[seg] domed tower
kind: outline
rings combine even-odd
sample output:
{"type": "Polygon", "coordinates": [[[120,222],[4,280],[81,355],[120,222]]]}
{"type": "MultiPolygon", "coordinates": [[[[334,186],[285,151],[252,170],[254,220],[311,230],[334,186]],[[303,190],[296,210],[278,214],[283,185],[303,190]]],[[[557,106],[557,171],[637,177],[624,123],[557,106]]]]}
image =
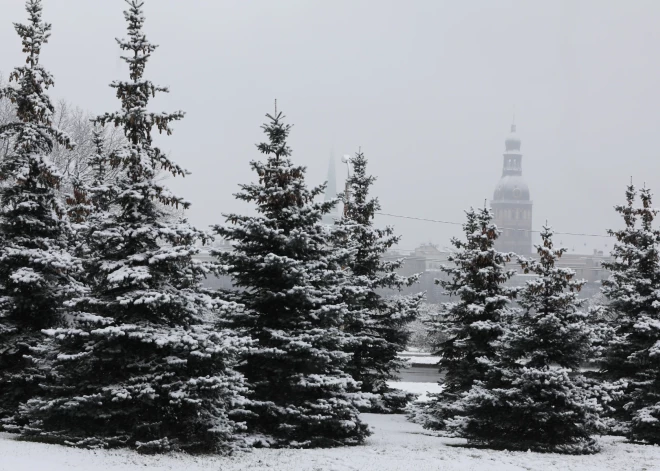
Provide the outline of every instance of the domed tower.
{"type": "Polygon", "coordinates": [[[530,255],[532,251],[532,240],[531,236],[532,224],[532,204],[529,189],[522,176],[522,166],[521,141],[515,133],[516,129],[515,124],[511,126],[511,133],[505,140],[505,151],[503,155],[503,169],[502,176],[495,190],[491,205],[494,215],[494,222],[502,232],[496,243],[496,249],[505,252],[514,252],[520,255],[530,255]]]}

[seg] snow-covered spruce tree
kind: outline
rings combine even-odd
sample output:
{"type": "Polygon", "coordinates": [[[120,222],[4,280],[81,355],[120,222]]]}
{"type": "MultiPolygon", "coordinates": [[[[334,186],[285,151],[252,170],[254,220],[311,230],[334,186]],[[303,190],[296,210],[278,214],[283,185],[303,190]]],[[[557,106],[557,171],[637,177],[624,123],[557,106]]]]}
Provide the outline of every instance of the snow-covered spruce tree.
{"type": "Polygon", "coordinates": [[[76,226],[83,223],[91,212],[91,203],[88,198],[87,188],[83,180],[75,179],[72,182],[71,192],[64,198],[67,205],[67,213],[75,231],[76,226]]]}
{"type": "Polygon", "coordinates": [[[345,371],[347,361],[346,344],[354,340],[352,334],[341,329],[348,311],[342,300],[341,289],[345,275],[341,268],[347,254],[332,247],[330,230],[320,222],[338,201],[317,203],[313,200],[323,192],[323,186],[309,190],[304,180],[305,168],[294,165],[290,158],[291,151],[286,142],[291,126],[284,124],[282,112],[276,112],[263,127],[268,141],[257,146],[266,159],[250,162],[258,177],[258,183],[241,185],[237,198],[256,205],[257,216],[231,214],[225,216],[229,224],[215,227],[217,234],[234,244],[231,252],[213,252],[237,288],[233,299],[245,306],[245,311],[224,319],[225,324],[252,337],[258,344],[248,352],[240,369],[251,386],[252,414],[246,416],[248,424],[254,434],[263,434],[265,442],[271,446],[320,447],[360,444],[368,434],[367,426],[360,421],[355,403],[359,400],[359,386],[345,371]]]}
{"type": "Polygon", "coordinates": [[[87,218],[98,209],[103,212],[108,210],[110,197],[107,193],[107,175],[108,157],[105,151],[105,143],[103,129],[97,125],[92,132],[93,153],[88,159],[86,163],[89,168],[87,178],[77,176],[71,179],[71,192],[66,198],[68,216],[78,232],[83,232],[87,218]]]}
{"type": "Polygon", "coordinates": [[[103,131],[100,127],[96,127],[93,132],[94,153],[88,163],[91,170],[91,182],[86,190],[89,200],[91,204],[90,213],[98,212],[102,214],[108,212],[111,204],[117,196],[113,191],[115,189],[112,183],[112,175],[108,172],[112,166],[117,167],[121,167],[121,162],[118,161],[111,165],[110,156],[106,153],[105,142],[103,131]]]}
{"type": "Polygon", "coordinates": [[[607,380],[620,383],[623,396],[613,403],[614,417],[623,423],[623,429],[631,440],[660,444],[660,347],[660,231],[652,227],[657,211],[652,206],[652,194],[646,187],[640,191],[641,207],[635,207],[636,191],[632,184],[626,189],[626,205],[616,206],[615,210],[623,216],[625,227],[618,231],[609,231],[617,239],[612,252],[612,261],[602,264],[611,274],[608,280],[603,281],[603,292],[609,301],[607,308],[611,313],[611,326],[613,334],[608,343],[602,364],[602,373],[607,380]]]}
{"type": "Polygon", "coordinates": [[[394,378],[397,372],[406,365],[396,354],[405,348],[409,337],[408,324],[417,318],[424,295],[397,296],[385,299],[382,294],[383,289],[400,289],[415,282],[418,277],[402,277],[395,272],[402,265],[403,260],[388,261],[383,259],[385,253],[401,239],[390,226],[380,229],[373,226],[374,214],[381,208],[378,199],[369,197],[369,191],[375,179],[366,172],[367,160],[362,152],[358,152],[352,160],[353,173],[347,181],[347,192],[344,196],[344,216],[337,221],[335,245],[338,249],[351,252],[351,256],[347,264],[348,272],[343,293],[350,312],[344,325],[344,331],[353,335],[356,342],[349,344],[349,351],[352,355],[346,369],[356,381],[361,382],[361,392],[374,394],[368,411],[377,412],[399,412],[415,396],[387,386],[387,381],[394,378]]]}
{"type": "Polygon", "coordinates": [[[467,220],[463,227],[466,240],[453,239],[452,243],[457,250],[447,258],[451,265],[442,267],[442,271],[448,275],[448,280],[436,280],[450,295],[460,298],[457,302],[443,304],[436,321],[429,321],[430,330],[442,333],[445,339],[437,347],[437,354],[442,357],[439,363],[440,372],[444,374],[443,389],[440,393],[433,395],[430,402],[415,406],[422,409],[415,413],[424,417],[424,427],[440,430],[445,429],[445,421],[458,413],[457,407],[462,394],[468,391],[476,380],[484,380],[498,358],[498,341],[503,332],[501,320],[508,312],[511,299],[515,297],[518,288],[504,286],[515,273],[504,265],[511,260],[512,254],[501,253],[495,249],[494,243],[500,233],[492,221],[492,212],[486,208],[477,211],[471,209],[466,212],[467,220]]]}
{"type": "Polygon", "coordinates": [[[53,327],[61,323],[65,309],[63,302],[77,290],[72,278],[80,265],[67,251],[70,228],[64,206],[58,197],[57,190],[61,177],[50,161],[49,155],[56,143],[69,147],[73,145],[68,136],[51,125],[53,107],[46,92],[53,84],[53,77],[39,64],[41,49],[49,40],[51,25],[41,21],[42,9],[41,0],[28,0],[25,5],[30,19],[26,25],[16,23],[15,28],[22,40],[23,50],[27,55],[26,64],[14,70],[9,79],[16,84],[0,89],[0,99],[8,99],[15,107],[17,119],[0,126],[0,141],[11,143],[0,165],[0,175],[4,181],[0,190],[0,418],[13,416],[20,402],[25,401],[38,390],[38,383],[44,378],[29,357],[29,349],[42,341],[41,329],[53,327]]]}
{"type": "MultiPolygon", "coordinates": [[[[111,152],[106,149],[105,129],[100,126],[95,126],[92,132],[93,154],[84,162],[85,168],[85,175],[78,175],[71,178],[69,182],[70,191],[65,199],[73,233],[69,240],[71,253],[83,260],[87,260],[86,265],[90,265],[89,259],[96,255],[87,243],[91,225],[103,223],[107,212],[116,210],[116,206],[111,205],[117,196],[118,187],[115,183],[120,176],[121,161],[116,161],[114,167],[110,163],[111,152]]],[[[87,284],[88,274],[83,272],[78,279],[83,286],[87,284]]]]}
{"type": "Polygon", "coordinates": [[[458,415],[447,421],[447,431],[452,435],[467,438],[468,443],[501,449],[578,454],[593,453],[600,449],[591,436],[602,428],[599,416],[600,408],[579,372],[580,366],[586,359],[590,344],[590,330],[586,313],[580,310],[581,302],[577,295],[585,281],[574,280],[575,272],[569,268],[557,267],[556,262],[566,250],[553,248],[551,228],[545,227],[541,235],[543,243],[537,246],[538,260],[521,260],[523,272],[536,275],[519,293],[518,300],[523,312],[512,315],[501,324],[505,332],[500,339],[500,358],[495,361],[484,379],[475,381],[470,391],[464,394],[457,405],[458,415]]]}
{"type": "MultiPolygon", "coordinates": [[[[62,145],[55,140],[52,151],[48,155],[53,166],[59,171],[61,178],[57,188],[60,195],[64,199],[75,197],[73,187],[82,183],[91,183],[91,170],[89,166],[90,156],[96,152],[94,134],[98,127],[93,124],[93,117],[90,113],[72,105],[63,100],[59,100],[54,106],[54,111],[51,118],[52,126],[67,134],[76,144],[73,148],[67,144],[62,145]]],[[[109,153],[126,143],[122,131],[109,124],[102,129],[105,153],[109,153]]],[[[0,125],[17,121],[16,107],[9,99],[0,99],[0,125]]],[[[12,147],[12,140],[7,138],[0,138],[0,160],[12,147]]],[[[114,178],[119,169],[109,169],[107,178],[114,178]]],[[[3,77],[0,72],[0,88],[4,87],[3,77]]]]}
{"type": "Polygon", "coordinates": [[[105,195],[113,195],[108,211],[97,201],[98,211],[92,213],[86,234],[86,269],[89,294],[74,300],[74,327],[48,330],[54,344],[46,354],[53,370],[53,380],[44,385],[45,394],[22,405],[21,416],[29,424],[21,429],[27,438],[83,447],[132,447],[144,452],[157,452],[177,449],[192,452],[218,452],[232,449],[237,424],[228,419],[228,413],[242,397],[242,377],[230,368],[242,343],[207,323],[212,299],[199,290],[205,268],[192,258],[198,251],[193,244],[204,235],[184,222],[166,223],[162,205],[189,205],[156,181],[156,171],[161,168],[176,176],[186,173],[151,143],[153,127],[170,135],[170,123],[181,118],[183,113],[152,113],[147,110],[149,96],[166,90],[143,78],[145,64],[156,47],[147,41],[142,31],[144,20],[141,1],[129,0],[125,17],[128,23],[128,39],[119,41],[130,69],[130,80],[113,82],[122,110],[98,117],[99,124],[112,123],[123,128],[128,144],[111,155],[110,164],[124,168],[111,190],[106,188],[105,195]]]}

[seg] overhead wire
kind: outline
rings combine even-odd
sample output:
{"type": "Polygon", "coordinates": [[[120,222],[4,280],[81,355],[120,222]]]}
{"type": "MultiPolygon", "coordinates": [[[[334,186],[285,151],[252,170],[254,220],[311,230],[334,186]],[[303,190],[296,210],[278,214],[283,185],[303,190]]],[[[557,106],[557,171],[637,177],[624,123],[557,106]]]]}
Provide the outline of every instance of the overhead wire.
{"type": "MultiPolygon", "coordinates": [[[[383,216],[405,219],[414,220],[444,224],[461,226],[464,224],[458,222],[416,217],[392,214],[390,213],[376,212],[375,214],[383,216]]],[[[562,235],[577,236],[601,238],[611,238],[614,237],[610,235],[568,232],[553,231],[554,234],[562,235]]],[[[498,229],[517,231],[527,231],[527,229],[513,228],[503,227],[498,229]]],[[[536,233],[540,233],[543,231],[537,230],[529,230],[529,232],[536,233]]]]}

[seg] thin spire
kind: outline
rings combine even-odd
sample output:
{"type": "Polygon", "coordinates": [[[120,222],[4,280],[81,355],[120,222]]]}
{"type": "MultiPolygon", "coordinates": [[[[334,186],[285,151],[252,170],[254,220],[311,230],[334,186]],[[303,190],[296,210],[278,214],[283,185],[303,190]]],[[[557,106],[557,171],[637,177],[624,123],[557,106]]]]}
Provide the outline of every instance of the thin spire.
{"type": "Polygon", "coordinates": [[[275,99],[274,102],[274,106],[275,116],[277,116],[277,99],[275,99]]]}
{"type": "Polygon", "coordinates": [[[336,172],[334,152],[333,154],[332,152],[329,161],[327,179],[325,194],[325,201],[333,200],[337,197],[336,176],[336,172]]]}
{"type": "MultiPolygon", "coordinates": [[[[327,180],[324,197],[324,201],[332,201],[337,199],[337,190],[335,160],[334,152],[332,152],[329,160],[327,180]]],[[[339,209],[337,204],[331,211],[323,216],[322,222],[326,225],[333,225],[339,216],[339,209]]]]}
{"type": "Polygon", "coordinates": [[[511,132],[515,132],[516,131],[515,116],[515,105],[513,105],[513,112],[511,128],[511,132]]]}

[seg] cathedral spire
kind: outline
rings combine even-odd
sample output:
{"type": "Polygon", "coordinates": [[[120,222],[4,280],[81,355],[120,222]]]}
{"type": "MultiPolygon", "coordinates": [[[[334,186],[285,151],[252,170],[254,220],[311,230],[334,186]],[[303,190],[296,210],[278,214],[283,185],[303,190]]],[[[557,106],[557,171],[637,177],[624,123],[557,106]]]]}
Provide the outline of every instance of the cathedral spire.
{"type": "MultiPolygon", "coordinates": [[[[325,202],[337,199],[337,182],[335,160],[334,152],[331,152],[328,167],[327,179],[324,197],[325,202]]],[[[323,223],[329,225],[334,225],[335,220],[339,218],[339,210],[337,204],[331,212],[323,216],[323,223]]]]}
{"type": "Polygon", "coordinates": [[[513,133],[516,131],[515,116],[515,104],[513,107],[513,111],[511,129],[511,133],[513,133]]]}
{"type": "Polygon", "coordinates": [[[331,154],[329,161],[327,179],[326,187],[325,192],[325,201],[334,200],[337,196],[336,171],[334,153],[331,154]]]}

